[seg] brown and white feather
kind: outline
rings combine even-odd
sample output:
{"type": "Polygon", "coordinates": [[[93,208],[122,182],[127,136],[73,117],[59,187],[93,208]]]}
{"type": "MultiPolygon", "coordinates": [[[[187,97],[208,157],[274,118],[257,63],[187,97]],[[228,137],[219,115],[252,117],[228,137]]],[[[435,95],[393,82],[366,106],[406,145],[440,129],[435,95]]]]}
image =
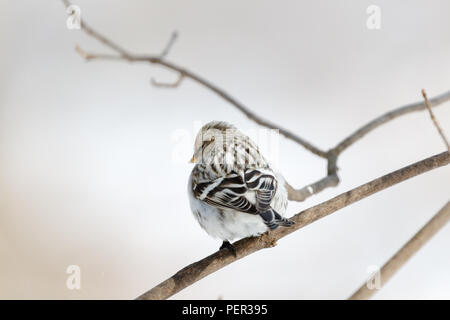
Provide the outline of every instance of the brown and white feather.
{"type": "Polygon", "coordinates": [[[242,133],[233,126],[223,122],[210,122],[201,129],[196,138],[194,150],[194,157],[197,162],[190,175],[188,187],[191,208],[200,225],[212,236],[228,241],[233,239],[259,235],[269,229],[273,229],[279,226],[288,226],[292,224],[290,220],[283,218],[287,205],[287,194],[282,176],[274,172],[260,152],[256,144],[247,136],[242,133]]]}

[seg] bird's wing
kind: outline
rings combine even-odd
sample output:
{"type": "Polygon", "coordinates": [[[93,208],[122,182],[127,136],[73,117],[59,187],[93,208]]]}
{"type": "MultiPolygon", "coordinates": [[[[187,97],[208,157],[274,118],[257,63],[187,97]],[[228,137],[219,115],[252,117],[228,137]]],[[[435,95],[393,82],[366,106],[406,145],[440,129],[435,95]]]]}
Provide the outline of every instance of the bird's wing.
{"type": "Polygon", "coordinates": [[[270,209],[270,204],[275,193],[277,185],[275,177],[269,172],[265,170],[252,169],[248,169],[241,175],[233,172],[226,176],[211,181],[194,184],[193,188],[194,194],[197,198],[213,206],[232,209],[243,212],[254,214],[266,211],[270,209]],[[256,192],[256,203],[251,203],[244,195],[250,190],[256,192]]]}
{"type": "Polygon", "coordinates": [[[233,172],[225,177],[221,177],[211,181],[199,183],[193,185],[193,191],[196,198],[214,207],[227,208],[246,213],[260,215],[266,225],[271,229],[276,229],[279,225],[286,226],[291,226],[294,222],[279,215],[270,205],[277,188],[277,181],[272,173],[266,170],[252,169],[246,169],[242,176],[233,172]],[[257,194],[255,203],[250,202],[245,196],[248,191],[253,191],[257,194]]]}
{"type": "Polygon", "coordinates": [[[244,176],[247,188],[256,192],[256,207],[259,212],[263,212],[270,209],[270,204],[275,193],[277,188],[277,181],[274,176],[272,172],[255,169],[247,169],[244,176]]]}
{"type": "Polygon", "coordinates": [[[294,222],[283,217],[274,210],[270,205],[277,189],[277,180],[271,171],[263,171],[254,169],[245,171],[245,179],[248,189],[256,191],[256,201],[255,206],[259,214],[263,219],[266,225],[271,229],[275,229],[279,226],[291,226],[294,222]]]}
{"type": "Polygon", "coordinates": [[[255,205],[250,202],[245,196],[249,189],[248,188],[245,182],[244,177],[234,172],[224,177],[221,177],[211,181],[198,183],[193,185],[193,191],[196,198],[212,206],[232,209],[251,214],[256,214],[258,213],[255,205]]]}

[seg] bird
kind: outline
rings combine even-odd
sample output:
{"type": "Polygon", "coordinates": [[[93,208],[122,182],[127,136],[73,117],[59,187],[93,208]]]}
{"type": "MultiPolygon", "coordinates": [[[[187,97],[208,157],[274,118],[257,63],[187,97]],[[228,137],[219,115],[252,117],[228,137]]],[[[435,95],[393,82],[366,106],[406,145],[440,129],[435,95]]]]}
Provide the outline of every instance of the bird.
{"type": "Polygon", "coordinates": [[[274,171],[259,150],[258,146],[246,135],[239,131],[235,126],[223,121],[213,121],[206,124],[201,128],[196,136],[194,144],[194,153],[190,162],[195,163],[188,180],[188,192],[190,207],[193,214],[202,228],[211,236],[223,240],[220,249],[229,249],[236,257],[236,251],[231,242],[236,239],[259,236],[269,230],[274,230],[280,226],[287,227],[294,225],[294,221],[284,217],[287,208],[288,200],[284,177],[279,173],[274,171]]]}

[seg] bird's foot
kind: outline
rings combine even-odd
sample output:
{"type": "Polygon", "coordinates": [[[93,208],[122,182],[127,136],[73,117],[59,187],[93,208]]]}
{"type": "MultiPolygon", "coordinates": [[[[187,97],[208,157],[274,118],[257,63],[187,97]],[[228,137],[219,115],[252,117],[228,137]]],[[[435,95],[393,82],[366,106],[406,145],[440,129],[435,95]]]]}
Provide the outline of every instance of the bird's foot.
{"type": "Polygon", "coordinates": [[[219,250],[226,249],[228,249],[233,255],[235,257],[237,256],[235,248],[229,241],[223,241],[223,242],[219,250]]]}

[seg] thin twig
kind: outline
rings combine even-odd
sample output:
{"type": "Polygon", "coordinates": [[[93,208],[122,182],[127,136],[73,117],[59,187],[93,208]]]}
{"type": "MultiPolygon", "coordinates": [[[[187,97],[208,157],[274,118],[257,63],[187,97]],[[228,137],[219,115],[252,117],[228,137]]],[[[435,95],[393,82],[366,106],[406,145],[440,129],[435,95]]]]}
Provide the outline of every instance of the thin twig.
{"type": "Polygon", "coordinates": [[[327,188],[334,187],[338,185],[340,181],[338,174],[337,160],[339,155],[333,148],[327,152],[327,175],[323,178],[317,181],[302,188],[298,189],[293,188],[290,184],[286,182],[286,186],[288,193],[288,199],[292,201],[304,201],[311,196],[320,192],[327,188]]]}
{"type": "Polygon", "coordinates": [[[175,82],[171,83],[160,82],[156,80],[153,78],[151,78],[151,84],[156,87],[165,88],[177,88],[182,82],[184,78],[184,74],[180,73],[178,78],[175,82]]]}
{"type": "Polygon", "coordinates": [[[173,31],[175,32],[172,32],[171,36],[163,51],[162,52],[159,57],[162,59],[166,57],[169,53],[178,36],[178,32],[177,31],[173,31]]]}
{"type": "MultiPolygon", "coordinates": [[[[341,153],[350,146],[370,132],[381,125],[399,117],[406,114],[414,112],[421,111],[426,109],[426,105],[423,101],[419,101],[411,104],[406,105],[388,112],[375,119],[358,129],[353,133],[339,143],[333,148],[339,154],[341,153]]],[[[435,107],[444,103],[445,102],[450,101],[450,90],[430,99],[430,106],[435,107]]]]}
{"type": "MultiPolygon", "coordinates": [[[[403,115],[424,110],[427,109],[427,105],[424,101],[417,102],[403,106],[390,111],[374,119],[358,129],[340,142],[333,148],[327,152],[328,168],[327,176],[314,183],[311,184],[300,189],[295,189],[291,186],[287,184],[286,186],[288,190],[289,200],[296,201],[303,201],[313,195],[318,193],[326,188],[337,186],[339,182],[339,178],[337,174],[337,160],[341,153],[354,143],[358,141],[370,132],[382,125],[403,115]]],[[[429,110],[431,113],[431,107],[435,107],[444,103],[450,100],[450,90],[433,98],[428,103],[429,110]]],[[[448,143],[438,124],[437,127],[448,147],[448,143]]]]}
{"type": "Polygon", "coordinates": [[[425,102],[425,104],[429,112],[429,114],[437,130],[444,142],[446,146],[448,151],[450,151],[450,146],[448,141],[445,135],[436,118],[430,106],[429,99],[428,101],[427,95],[424,89],[422,89],[422,94],[424,98],[425,102]]]}
{"type": "Polygon", "coordinates": [[[110,54],[100,54],[88,53],[77,44],[75,47],[75,51],[83,58],[88,61],[97,59],[98,60],[123,60],[123,57],[118,55],[110,54]]]}
{"type": "MultiPolygon", "coordinates": [[[[260,117],[223,90],[197,75],[164,59],[173,44],[173,35],[161,55],[138,55],[132,54],[93,29],[82,20],[80,24],[82,30],[114,51],[119,55],[87,53],[79,47],[76,48],[77,52],[88,60],[98,59],[121,60],[132,62],[146,62],[162,66],[179,74],[179,80],[172,84],[165,84],[153,81],[157,86],[170,87],[177,87],[185,76],[215,93],[234,106],[256,123],[271,129],[278,129],[281,135],[299,144],[314,154],[327,160],[327,175],[318,181],[298,190],[287,184],[290,200],[302,201],[328,187],[336,186],[339,182],[337,160],[340,154],[354,143],[379,126],[391,120],[408,113],[422,110],[427,107],[425,103],[419,102],[393,110],[371,121],[357,130],[328,151],[324,151],[291,132],[276,125],[260,117]]],[[[237,258],[224,251],[220,251],[204,259],[185,268],[170,278],[140,297],[144,299],[162,299],[170,296],[215,271],[243,257],[263,248],[272,247],[277,240],[298,229],[369,195],[416,175],[449,163],[449,153],[445,152],[394,172],[338,196],[326,202],[297,214],[293,218],[297,223],[294,227],[279,229],[257,238],[247,238],[239,241],[235,244],[237,251],[237,258]]],[[[450,100],[450,90],[430,100],[429,106],[436,106],[450,100]]],[[[67,7],[71,4],[68,0],[62,0],[67,7]]]]}
{"type": "Polygon", "coordinates": [[[331,174],[319,180],[300,189],[293,188],[290,184],[286,182],[285,186],[287,189],[288,195],[288,199],[292,201],[296,201],[300,202],[304,201],[311,196],[320,192],[327,188],[337,186],[339,183],[339,178],[337,174],[331,174]]]}
{"type": "MultiPolygon", "coordinates": [[[[259,116],[253,112],[226,92],[208,81],[192,72],[166,60],[157,55],[138,55],[132,54],[90,27],[81,18],[80,23],[80,28],[90,36],[96,39],[111,49],[119,53],[119,56],[88,54],[90,60],[108,58],[106,59],[122,60],[130,62],[145,62],[153,64],[157,64],[184,76],[200,84],[215,93],[234,106],[243,113],[250,119],[262,126],[272,129],[278,129],[281,135],[301,145],[308,150],[319,157],[326,158],[326,152],[315,146],[292,132],[277,125],[259,116]]],[[[70,1],[66,0],[62,0],[65,6],[70,6],[70,1]]]]}
{"type": "MultiPolygon", "coordinates": [[[[82,57],[88,60],[100,59],[115,60],[123,60],[129,62],[145,62],[153,64],[157,64],[177,73],[179,77],[177,81],[173,83],[160,83],[153,79],[151,80],[152,84],[158,87],[169,88],[175,88],[179,86],[184,78],[189,78],[215,93],[234,106],[251,120],[260,125],[271,129],[275,129],[279,130],[280,134],[304,147],[306,149],[316,155],[327,160],[327,175],[318,181],[299,189],[294,189],[291,185],[286,184],[288,191],[289,200],[294,201],[303,201],[327,188],[337,186],[339,182],[337,163],[338,158],[341,153],[354,143],[376,128],[387,122],[405,114],[426,109],[425,103],[423,101],[400,107],[389,112],[371,121],[357,130],[339,143],[332,149],[325,151],[315,146],[311,143],[288,130],[281,127],[259,116],[222,89],[201,77],[186,69],[176,65],[163,59],[172,46],[174,41],[174,34],[170,39],[166,48],[161,55],[134,55],[90,27],[81,19],[81,29],[91,36],[119,54],[120,55],[100,54],[88,53],[77,46],[76,50],[82,57]]],[[[436,106],[450,100],[450,91],[448,91],[430,100],[430,105],[436,106]]],[[[67,7],[71,4],[68,0],[62,0],[67,7]]]]}
{"type": "Polygon", "coordinates": [[[417,252],[440,230],[445,226],[450,219],[450,201],[419,231],[393,256],[384,264],[380,271],[380,285],[377,290],[369,288],[366,283],[361,286],[349,299],[354,300],[359,300],[368,299],[378,291],[384,284],[388,282],[403,265],[408,262],[413,255],[417,252]]]}
{"type": "Polygon", "coordinates": [[[210,274],[240,259],[264,248],[273,247],[276,243],[276,241],[301,228],[311,223],[351,204],[361,200],[371,195],[415,176],[436,168],[450,164],[450,152],[445,152],[415,163],[390,173],[337,196],[320,204],[305,210],[295,215],[291,218],[295,223],[292,227],[286,228],[277,228],[272,232],[266,233],[259,237],[247,238],[240,240],[233,244],[236,250],[236,257],[228,250],[221,250],[207,257],[184,268],[168,279],[164,281],[152,289],[141,295],[138,299],[166,299],[210,274]]]}

